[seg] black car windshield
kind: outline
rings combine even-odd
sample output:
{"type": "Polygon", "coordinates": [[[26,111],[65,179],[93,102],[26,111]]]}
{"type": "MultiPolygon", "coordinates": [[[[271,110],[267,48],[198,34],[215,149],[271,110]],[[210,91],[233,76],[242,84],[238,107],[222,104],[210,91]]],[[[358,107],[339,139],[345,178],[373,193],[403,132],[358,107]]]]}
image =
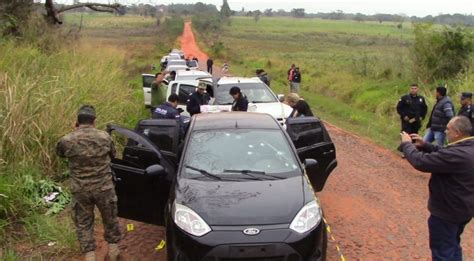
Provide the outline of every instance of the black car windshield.
{"type": "Polygon", "coordinates": [[[257,82],[255,83],[246,83],[224,84],[219,84],[216,89],[215,104],[220,105],[232,104],[233,100],[232,96],[228,93],[231,87],[236,86],[240,88],[242,93],[246,95],[249,102],[259,103],[263,103],[278,102],[278,100],[268,87],[263,83],[257,82]]]}
{"type": "Polygon", "coordinates": [[[192,133],[184,156],[184,166],[192,166],[194,170],[190,168],[182,168],[182,175],[187,178],[197,178],[202,176],[195,168],[222,177],[249,177],[249,173],[255,175],[260,174],[260,178],[265,178],[264,175],[273,175],[272,179],[279,178],[285,178],[297,175],[299,167],[295,156],[289,144],[281,130],[230,129],[216,130],[196,131],[192,133]]]}

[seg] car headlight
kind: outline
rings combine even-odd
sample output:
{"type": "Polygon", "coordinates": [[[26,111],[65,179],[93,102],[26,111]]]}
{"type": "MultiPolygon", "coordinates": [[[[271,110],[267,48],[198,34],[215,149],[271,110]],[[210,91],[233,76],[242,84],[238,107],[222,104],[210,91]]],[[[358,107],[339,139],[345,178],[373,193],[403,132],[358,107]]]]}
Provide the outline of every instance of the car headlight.
{"type": "Polygon", "coordinates": [[[302,208],[295,217],[290,225],[290,229],[291,229],[299,233],[303,233],[307,232],[312,229],[320,223],[322,215],[320,207],[316,201],[311,201],[302,208]]]}
{"type": "Polygon", "coordinates": [[[211,228],[207,224],[198,214],[191,209],[183,205],[179,204],[175,202],[173,205],[173,214],[174,214],[173,218],[176,225],[183,230],[192,235],[200,237],[210,232],[211,228]]]}

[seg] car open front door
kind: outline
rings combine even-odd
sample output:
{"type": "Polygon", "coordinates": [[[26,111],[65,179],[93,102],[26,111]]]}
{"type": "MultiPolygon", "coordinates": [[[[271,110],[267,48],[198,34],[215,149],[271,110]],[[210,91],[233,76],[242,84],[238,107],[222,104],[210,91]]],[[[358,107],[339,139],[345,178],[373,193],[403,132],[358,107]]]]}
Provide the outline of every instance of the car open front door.
{"type": "Polygon", "coordinates": [[[134,131],[115,125],[108,125],[107,129],[110,134],[119,137],[124,137],[127,141],[126,145],[123,151],[122,159],[113,158],[111,166],[116,178],[116,191],[118,199],[118,216],[125,218],[158,225],[164,225],[164,212],[169,195],[169,191],[175,172],[175,166],[164,157],[157,146],[153,144],[150,140],[134,131]]]}
{"type": "Polygon", "coordinates": [[[295,118],[288,118],[286,124],[287,132],[292,140],[295,147],[296,147],[299,157],[302,163],[306,159],[315,159],[319,163],[315,167],[307,169],[307,174],[316,192],[322,191],[328,177],[332,171],[337,165],[335,147],[331,140],[331,139],[322,122],[317,117],[299,117],[295,118]]]}

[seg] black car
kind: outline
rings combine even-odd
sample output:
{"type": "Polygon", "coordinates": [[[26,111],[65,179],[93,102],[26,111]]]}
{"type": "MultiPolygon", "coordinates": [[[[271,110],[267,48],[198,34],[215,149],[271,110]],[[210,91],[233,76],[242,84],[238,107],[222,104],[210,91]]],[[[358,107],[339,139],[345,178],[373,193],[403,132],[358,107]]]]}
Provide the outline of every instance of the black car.
{"type": "Polygon", "coordinates": [[[195,115],[192,119],[184,142],[179,145],[176,122],[172,120],[142,120],[134,131],[114,125],[108,125],[109,133],[123,135],[128,140],[121,159],[113,159],[112,167],[115,173],[119,216],[130,219],[166,226],[166,236],[168,260],[197,260],[214,261],[255,260],[325,260],[327,240],[320,202],[314,192],[321,191],[331,171],[336,167],[335,148],[321,121],[316,117],[289,118],[285,129],[269,114],[229,112],[225,113],[195,115]]]}

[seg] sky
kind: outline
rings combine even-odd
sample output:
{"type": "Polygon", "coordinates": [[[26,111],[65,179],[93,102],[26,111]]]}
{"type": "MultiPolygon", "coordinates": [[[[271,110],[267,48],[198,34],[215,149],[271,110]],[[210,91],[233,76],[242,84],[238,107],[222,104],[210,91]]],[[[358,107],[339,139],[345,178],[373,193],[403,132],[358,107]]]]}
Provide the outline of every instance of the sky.
{"type": "MultiPolygon", "coordinates": [[[[405,14],[409,16],[419,16],[460,13],[463,14],[474,14],[474,0],[392,0],[347,0],[343,1],[339,0],[227,0],[232,10],[241,10],[243,6],[247,10],[264,10],[268,8],[273,8],[273,10],[282,9],[289,11],[294,8],[305,8],[307,13],[330,12],[340,10],[346,13],[355,13],[359,12],[365,14],[385,13],[394,14],[405,14]]],[[[137,4],[141,3],[148,4],[163,4],[167,5],[173,3],[196,3],[196,0],[96,0],[91,2],[111,3],[116,2],[123,4],[137,4]]],[[[216,5],[219,9],[222,4],[222,0],[202,0],[203,3],[216,5]]],[[[60,3],[72,3],[72,0],[54,0],[60,3]]],[[[80,0],[80,2],[88,2],[85,0],[80,0]]]]}

